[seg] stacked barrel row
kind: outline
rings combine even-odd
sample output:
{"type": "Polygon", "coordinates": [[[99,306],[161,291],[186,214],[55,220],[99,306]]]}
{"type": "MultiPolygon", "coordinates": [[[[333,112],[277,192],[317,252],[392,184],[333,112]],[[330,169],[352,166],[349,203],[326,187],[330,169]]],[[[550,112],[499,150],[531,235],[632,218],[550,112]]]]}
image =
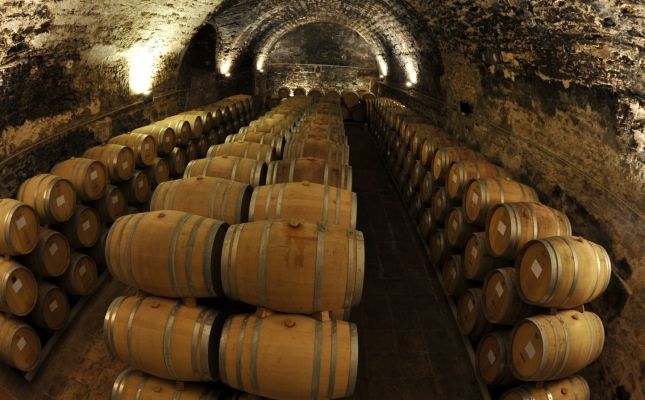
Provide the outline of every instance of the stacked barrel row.
{"type": "Polygon", "coordinates": [[[380,98],[368,103],[369,125],[414,219],[418,221],[421,234],[428,243],[432,262],[441,267],[444,289],[457,300],[457,317],[461,329],[477,346],[477,367],[481,378],[488,385],[503,388],[521,381],[541,382],[509,390],[504,399],[530,399],[545,387],[556,388],[553,399],[564,399],[573,392],[580,398],[589,398],[588,385],[583,378],[575,374],[596,360],[604,346],[604,328],[597,314],[583,310],[584,305],[598,298],[607,288],[611,275],[611,262],[604,248],[583,238],[573,236],[570,221],[564,213],[542,204],[534,188],[513,180],[509,173],[473,150],[460,146],[442,130],[393,99],[380,98]]]}
{"type": "Polygon", "coordinates": [[[366,116],[366,101],[369,99],[375,99],[375,95],[367,90],[345,90],[341,92],[331,89],[325,92],[319,88],[314,88],[308,91],[302,87],[297,87],[293,90],[287,87],[281,87],[277,90],[276,95],[268,99],[268,106],[273,107],[278,106],[283,99],[287,99],[293,96],[302,96],[307,95],[316,99],[324,96],[330,98],[336,98],[341,100],[341,113],[344,120],[349,120],[357,122],[364,123],[366,116]]]}
{"type": "MultiPolygon", "coordinates": [[[[249,96],[234,96],[217,103],[212,110],[227,109],[242,110],[233,118],[227,116],[217,125],[202,125],[201,112],[190,112],[157,122],[136,132],[111,138],[108,144],[89,149],[79,158],[74,158],[57,163],[48,174],[40,174],[24,181],[17,192],[16,199],[0,199],[2,237],[0,244],[0,253],[5,257],[0,263],[0,311],[7,314],[0,316],[0,360],[22,371],[30,371],[38,365],[42,343],[50,339],[54,333],[65,326],[73,306],[96,286],[101,268],[105,266],[104,245],[107,235],[107,227],[119,216],[137,211],[149,200],[152,188],[158,183],[168,179],[173,167],[176,173],[183,173],[185,162],[183,150],[175,149],[176,137],[173,126],[181,126],[180,133],[196,139],[193,128],[207,132],[216,127],[248,120],[252,109],[249,96]]],[[[232,115],[224,110],[220,115],[232,115]]]]}
{"type": "MultiPolygon", "coordinates": [[[[112,276],[140,290],[140,296],[116,299],[105,316],[105,338],[113,354],[156,380],[206,382],[219,379],[231,387],[258,395],[274,398],[339,398],[354,392],[357,362],[357,335],[355,326],[339,319],[329,320],[328,311],[338,318],[360,301],[363,280],[364,246],[361,232],[355,231],[356,195],[339,185],[351,181],[351,169],[323,160],[296,156],[318,154],[334,160],[347,159],[347,145],[320,150],[318,140],[292,149],[291,144],[305,134],[304,127],[321,127],[321,132],[343,134],[342,123],[330,116],[333,104],[313,104],[310,98],[296,95],[237,134],[228,137],[224,145],[210,147],[207,158],[189,163],[184,179],[159,184],[149,205],[152,212],[122,217],[111,228],[106,245],[108,264],[112,276]],[[257,313],[228,316],[218,311],[197,305],[193,299],[224,296],[259,308],[257,313]],[[268,161],[271,180],[277,183],[265,186],[268,161]],[[273,161],[281,151],[290,160],[273,161]],[[182,340],[182,332],[194,332],[182,340]]],[[[133,386],[141,380],[118,378],[113,391],[135,393],[133,386]]],[[[125,371],[124,377],[141,372],[125,371]]]]}

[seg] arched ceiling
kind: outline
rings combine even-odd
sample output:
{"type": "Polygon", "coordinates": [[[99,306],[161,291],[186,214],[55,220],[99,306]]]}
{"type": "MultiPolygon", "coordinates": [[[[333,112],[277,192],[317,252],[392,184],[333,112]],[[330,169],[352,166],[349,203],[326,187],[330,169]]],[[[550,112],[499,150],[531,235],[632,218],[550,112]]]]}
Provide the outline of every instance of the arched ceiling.
{"type": "Polygon", "coordinates": [[[261,69],[265,60],[274,44],[286,33],[302,25],[319,22],[330,22],[343,25],[359,33],[371,46],[376,55],[382,73],[387,75],[389,62],[395,62],[405,71],[407,79],[416,83],[419,69],[419,44],[410,28],[410,22],[414,17],[402,2],[390,0],[378,0],[367,2],[363,0],[322,0],[300,1],[268,0],[263,1],[254,0],[250,1],[233,1],[222,6],[220,11],[211,20],[219,31],[220,43],[219,64],[221,72],[228,72],[242,55],[248,52],[257,60],[257,68],[261,69]]]}

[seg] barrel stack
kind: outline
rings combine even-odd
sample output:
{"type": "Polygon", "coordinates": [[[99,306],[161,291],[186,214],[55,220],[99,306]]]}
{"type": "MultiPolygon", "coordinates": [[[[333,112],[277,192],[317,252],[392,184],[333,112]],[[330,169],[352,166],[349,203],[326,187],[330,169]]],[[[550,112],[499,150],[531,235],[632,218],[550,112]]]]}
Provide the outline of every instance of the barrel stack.
{"type": "Polygon", "coordinates": [[[392,99],[381,97],[367,101],[368,127],[414,219],[418,221],[420,235],[427,244],[430,259],[440,270],[445,293],[455,301],[455,316],[462,332],[475,349],[475,365],[481,380],[504,399],[563,398],[590,399],[588,383],[577,373],[593,362],[601,353],[604,342],[604,326],[597,315],[585,309],[585,305],[603,294],[611,278],[611,262],[604,248],[583,238],[574,236],[570,221],[564,213],[541,203],[538,195],[532,187],[514,180],[509,173],[480,154],[463,146],[432,122],[392,99]],[[533,382],[510,389],[521,382],[533,382]]]}
{"type": "MultiPolygon", "coordinates": [[[[356,195],[342,185],[352,181],[339,103],[322,97],[316,104],[307,96],[295,96],[207,150],[206,157],[189,162],[182,179],[159,183],[150,199],[150,212],[122,216],[113,223],[105,240],[105,260],[113,277],[139,290],[137,296],[116,298],[104,318],[105,339],[111,352],[134,369],[123,372],[114,385],[113,398],[125,399],[135,385],[148,387],[141,379],[153,380],[169,395],[173,382],[194,382],[184,386],[189,393],[205,389],[198,383],[220,380],[232,388],[263,397],[293,399],[345,397],[353,392],[356,381],[358,348],[356,326],[342,319],[361,299],[364,264],[363,234],[356,230],[356,195]],[[200,304],[221,296],[257,309],[255,314],[232,315],[200,304]],[[287,168],[277,168],[285,157],[287,168]],[[311,163],[322,166],[312,171],[311,163]]],[[[244,115],[244,108],[230,107],[223,114],[244,115]]]]}

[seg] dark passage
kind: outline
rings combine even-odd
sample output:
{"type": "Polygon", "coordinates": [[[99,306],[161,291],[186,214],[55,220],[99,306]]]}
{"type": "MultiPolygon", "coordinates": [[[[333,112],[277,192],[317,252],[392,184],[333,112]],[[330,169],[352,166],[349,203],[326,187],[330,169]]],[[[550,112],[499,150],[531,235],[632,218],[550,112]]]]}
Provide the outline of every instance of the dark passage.
{"type": "Polygon", "coordinates": [[[353,168],[353,190],[358,196],[358,229],[364,233],[366,248],[365,279],[363,298],[360,306],[352,310],[351,320],[358,324],[360,352],[357,389],[354,398],[367,399],[428,399],[481,399],[481,394],[458,328],[436,275],[413,225],[397,192],[387,173],[367,132],[357,125],[347,125],[346,129],[351,151],[350,162],[353,168]]]}

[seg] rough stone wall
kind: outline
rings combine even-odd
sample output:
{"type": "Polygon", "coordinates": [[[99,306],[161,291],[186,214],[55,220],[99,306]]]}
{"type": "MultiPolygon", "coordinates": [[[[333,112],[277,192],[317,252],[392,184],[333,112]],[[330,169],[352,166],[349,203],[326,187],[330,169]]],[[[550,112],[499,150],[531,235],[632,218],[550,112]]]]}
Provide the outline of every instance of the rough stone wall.
{"type": "Polygon", "coordinates": [[[302,87],[308,90],[318,88],[325,90],[370,90],[372,84],[378,77],[378,67],[375,56],[369,44],[356,32],[336,24],[318,23],[303,26],[283,36],[270,51],[267,63],[267,72],[264,76],[267,80],[267,93],[274,96],[281,87],[293,88],[302,87]]]}
{"type": "Polygon", "coordinates": [[[645,8],[641,2],[625,1],[618,4],[607,1],[575,2],[517,1],[500,2],[476,1],[469,7],[461,7],[459,1],[431,8],[415,2],[423,11],[433,38],[440,46],[440,59],[443,65],[438,89],[422,71],[422,86],[413,92],[384,86],[381,93],[397,97],[431,118],[466,144],[479,150],[491,159],[504,165],[515,177],[536,187],[543,201],[566,212],[572,220],[574,232],[606,246],[614,262],[614,275],[607,294],[590,306],[603,317],[607,334],[606,347],[599,361],[584,371],[592,387],[592,399],[645,399],[645,337],[641,334],[645,327],[645,298],[642,293],[645,283],[644,225],[645,203],[645,154],[644,150],[645,102],[643,95],[645,56],[644,26],[645,8]],[[459,106],[463,101],[472,107],[472,114],[463,113],[459,106]]]}

